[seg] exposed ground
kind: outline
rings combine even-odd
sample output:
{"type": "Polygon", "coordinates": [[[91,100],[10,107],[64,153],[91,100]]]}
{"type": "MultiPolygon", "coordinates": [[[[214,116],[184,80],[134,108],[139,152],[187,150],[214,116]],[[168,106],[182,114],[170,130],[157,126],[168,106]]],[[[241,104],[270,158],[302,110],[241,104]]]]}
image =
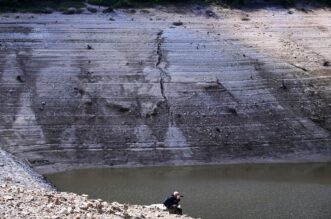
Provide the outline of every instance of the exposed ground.
{"type": "Polygon", "coordinates": [[[172,215],[156,206],[142,206],[114,203],[108,203],[99,199],[97,200],[88,199],[87,195],[78,195],[71,193],[49,191],[37,189],[30,189],[25,187],[2,184],[0,187],[0,217],[7,219],[25,218],[46,219],[59,219],[63,218],[82,219],[102,218],[106,219],[153,219],[158,218],[177,219],[175,218],[189,219],[189,217],[184,215],[182,216],[172,215]]]}
{"type": "Polygon", "coordinates": [[[85,219],[100,218],[119,219],[123,218],[128,219],[163,218],[173,219],[177,218],[190,219],[186,216],[181,216],[171,215],[166,211],[163,210],[162,205],[140,206],[126,204],[112,203],[108,203],[99,199],[98,200],[88,199],[88,195],[79,195],[71,193],[59,192],[55,191],[52,187],[43,181],[42,177],[35,173],[23,163],[18,163],[14,157],[0,150],[0,218],[7,219],[25,218],[44,219],[58,219],[62,218],[85,219]]]}
{"type": "Polygon", "coordinates": [[[329,9],[294,9],[264,8],[257,10],[235,10],[213,7],[190,6],[185,8],[159,7],[153,9],[117,10],[111,13],[102,13],[103,8],[96,7],[97,13],[86,11],[76,15],[48,14],[3,14],[0,18],[0,114],[0,143],[4,149],[24,159],[40,173],[44,173],[71,168],[95,166],[122,166],[190,164],[235,162],[316,161],[331,160],[331,74],[331,14],[329,9]]]}
{"type": "Polygon", "coordinates": [[[11,155],[0,149],[0,184],[3,185],[23,186],[35,189],[42,189],[51,191],[55,189],[51,186],[44,181],[43,177],[33,171],[32,169],[22,162],[21,162],[16,159],[11,155]]]}

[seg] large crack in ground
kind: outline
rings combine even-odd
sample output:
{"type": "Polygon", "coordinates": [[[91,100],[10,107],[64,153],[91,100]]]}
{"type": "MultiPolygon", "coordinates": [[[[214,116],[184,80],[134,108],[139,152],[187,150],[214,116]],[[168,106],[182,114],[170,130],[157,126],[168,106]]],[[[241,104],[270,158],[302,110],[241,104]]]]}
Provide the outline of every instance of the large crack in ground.
{"type": "Polygon", "coordinates": [[[159,80],[160,86],[161,94],[164,100],[168,113],[170,113],[170,105],[167,97],[165,93],[165,85],[164,87],[165,79],[170,77],[165,69],[166,68],[162,66],[162,64],[164,61],[164,57],[162,48],[162,44],[164,43],[163,31],[159,31],[157,34],[156,42],[157,42],[157,56],[156,68],[159,70],[160,74],[160,82],[159,80]]]}

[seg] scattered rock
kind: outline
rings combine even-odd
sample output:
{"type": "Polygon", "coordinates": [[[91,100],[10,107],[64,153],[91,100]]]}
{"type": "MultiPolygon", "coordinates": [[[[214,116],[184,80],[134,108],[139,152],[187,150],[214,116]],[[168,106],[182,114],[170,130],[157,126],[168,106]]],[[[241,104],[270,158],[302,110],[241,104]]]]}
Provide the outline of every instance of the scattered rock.
{"type": "Polygon", "coordinates": [[[310,119],[315,122],[318,123],[322,123],[324,120],[325,119],[317,115],[313,115],[309,117],[311,118],[310,119]]]}
{"type": "Polygon", "coordinates": [[[87,7],[87,10],[92,13],[96,13],[97,11],[97,9],[92,7],[87,7]]]}
{"type": "Polygon", "coordinates": [[[58,198],[56,198],[55,203],[54,201],[55,205],[60,205],[60,202],[58,198]]]}
{"type": "Polygon", "coordinates": [[[111,7],[109,7],[105,9],[101,12],[105,13],[109,13],[114,12],[114,9],[111,7]]]}
{"type": "Polygon", "coordinates": [[[88,50],[92,50],[94,48],[92,46],[88,44],[87,47],[88,50]]]}
{"type": "Polygon", "coordinates": [[[210,10],[206,10],[205,15],[206,13],[206,16],[210,17],[217,18],[217,17],[216,13],[210,10]]]}
{"type": "Polygon", "coordinates": [[[324,61],[323,66],[328,67],[330,67],[331,65],[331,63],[328,61],[324,61]]]}
{"type": "Polygon", "coordinates": [[[50,8],[41,8],[43,9],[38,9],[34,12],[36,13],[45,14],[49,14],[53,13],[53,10],[50,8]]]}
{"type": "Polygon", "coordinates": [[[18,75],[16,78],[16,80],[22,83],[26,82],[25,81],[21,75],[18,75]]]}
{"type": "Polygon", "coordinates": [[[88,208],[87,202],[86,204],[85,202],[83,203],[78,207],[83,210],[87,210],[88,208]]]}
{"type": "Polygon", "coordinates": [[[253,147],[251,143],[246,143],[244,146],[245,149],[249,151],[253,150],[253,147]]]}
{"type": "Polygon", "coordinates": [[[136,11],[135,9],[130,9],[128,12],[133,14],[137,12],[136,11]]]}
{"type": "Polygon", "coordinates": [[[235,108],[229,107],[227,110],[228,112],[234,115],[237,115],[237,110],[235,108]]]}
{"type": "Polygon", "coordinates": [[[282,80],[282,84],[281,84],[280,88],[286,90],[287,88],[287,87],[284,80],[282,80]]]}
{"type": "Polygon", "coordinates": [[[77,9],[72,7],[68,8],[63,11],[63,14],[69,15],[77,13],[77,9]]]}
{"type": "Polygon", "coordinates": [[[305,7],[300,7],[302,8],[297,9],[305,13],[313,12],[312,11],[312,10],[304,8],[305,7]]]}
{"type": "Polygon", "coordinates": [[[54,12],[53,11],[51,8],[44,8],[42,12],[42,13],[46,14],[50,14],[54,12]]]}
{"type": "Polygon", "coordinates": [[[62,208],[59,212],[56,213],[58,214],[68,214],[68,210],[66,208],[62,208]]]}
{"type": "Polygon", "coordinates": [[[85,94],[85,90],[80,88],[75,87],[74,90],[78,92],[80,95],[84,95],[85,94]]]}
{"type": "Polygon", "coordinates": [[[175,26],[179,26],[183,25],[183,22],[179,21],[171,23],[175,26]]]}
{"type": "Polygon", "coordinates": [[[14,200],[13,196],[7,195],[5,195],[4,197],[3,195],[3,199],[6,201],[14,200]]]}
{"type": "Polygon", "coordinates": [[[4,177],[4,181],[8,181],[9,182],[13,181],[12,177],[4,177]]]}
{"type": "Polygon", "coordinates": [[[146,9],[142,9],[141,11],[140,9],[140,13],[146,13],[144,14],[150,13],[150,11],[146,9]]]}

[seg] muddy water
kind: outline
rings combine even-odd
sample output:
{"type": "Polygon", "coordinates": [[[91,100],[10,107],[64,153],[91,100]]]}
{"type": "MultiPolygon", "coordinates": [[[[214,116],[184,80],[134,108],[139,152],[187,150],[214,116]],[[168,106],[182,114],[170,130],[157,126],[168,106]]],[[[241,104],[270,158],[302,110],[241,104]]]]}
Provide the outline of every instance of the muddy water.
{"type": "Polygon", "coordinates": [[[128,169],[92,169],[78,170],[52,174],[45,176],[61,191],[66,191],[89,194],[92,198],[101,198],[105,200],[136,204],[145,204],[160,203],[173,190],[180,190],[185,197],[180,201],[185,213],[191,216],[209,219],[234,218],[316,218],[331,218],[331,164],[314,163],[316,164],[269,164],[208,166],[140,168],[128,169]]]}

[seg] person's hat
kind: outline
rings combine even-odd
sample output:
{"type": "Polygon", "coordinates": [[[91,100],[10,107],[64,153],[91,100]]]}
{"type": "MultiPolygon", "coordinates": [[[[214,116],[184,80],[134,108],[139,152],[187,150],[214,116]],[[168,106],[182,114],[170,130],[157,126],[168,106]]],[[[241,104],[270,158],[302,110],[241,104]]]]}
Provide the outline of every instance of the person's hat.
{"type": "Polygon", "coordinates": [[[177,196],[181,194],[177,191],[174,191],[173,194],[175,196],[177,196]]]}

